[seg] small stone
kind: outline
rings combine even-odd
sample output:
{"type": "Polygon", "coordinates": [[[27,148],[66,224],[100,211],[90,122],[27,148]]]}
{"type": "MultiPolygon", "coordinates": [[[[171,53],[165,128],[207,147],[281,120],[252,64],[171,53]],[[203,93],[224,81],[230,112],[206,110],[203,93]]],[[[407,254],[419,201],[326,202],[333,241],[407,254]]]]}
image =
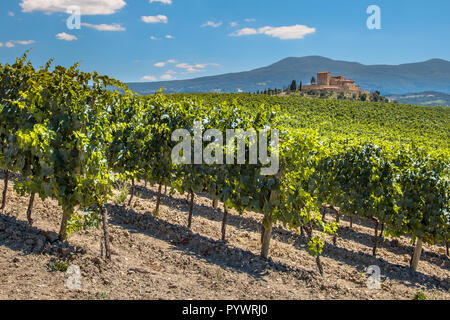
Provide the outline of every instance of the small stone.
{"type": "Polygon", "coordinates": [[[15,257],[12,261],[14,263],[18,263],[22,261],[19,257],[15,257]]]}

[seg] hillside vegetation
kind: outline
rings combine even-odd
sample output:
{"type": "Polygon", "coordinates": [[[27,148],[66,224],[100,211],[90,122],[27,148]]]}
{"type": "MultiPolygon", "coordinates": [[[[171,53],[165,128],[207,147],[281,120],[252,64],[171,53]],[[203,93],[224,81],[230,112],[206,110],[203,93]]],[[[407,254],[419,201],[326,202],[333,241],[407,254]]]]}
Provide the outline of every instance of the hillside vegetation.
{"type": "MultiPolygon", "coordinates": [[[[106,265],[96,262],[104,270],[113,259],[115,242],[130,251],[139,248],[145,251],[145,238],[165,256],[164,245],[157,245],[154,238],[182,247],[190,245],[198,256],[220,255],[219,261],[234,267],[254,262],[292,276],[292,263],[273,263],[272,257],[280,257],[280,247],[273,237],[278,234],[286,235],[288,244],[300,233],[303,245],[298,248],[309,254],[321,276],[337,271],[335,263],[324,267],[324,257],[338,258],[329,247],[337,248],[344,215],[349,222],[349,228],[354,229],[353,224],[373,226],[372,235],[364,245],[372,248],[371,257],[379,257],[382,241],[389,237],[399,243],[410,242],[414,247],[409,264],[413,275],[419,270],[423,247],[441,251],[450,240],[449,111],[445,108],[426,108],[401,105],[335,100],[318,100],[299,97],[273,97],[249,95],[168,95],[137,96],[116,80],[98,74],[81,72],[78,65],[68,68],[53,66],[51,60],[42,68],[34,68],[25,55],[13,64],[0,65],[0,164],[3,174],[0,234],[5,256],[11,257],[12,251],[58,256],[68,261],[52,261],[51,270],[61,270],[70,260],[81,262],[86,251],[70,246],[71,239],[81,232],[103,227],[97,237],[106,265]],[[263,133],[256,137],[243,140],[246,150],[257,143],[267,146],[272,161],[266,162],[261,154],[257,163],[238,164],[239,153],[233,145],[219,145],[219,135],[229,129],[263,133]],[[252,251],[249,255],[226,245],[237,230],[246,225],[245,220],[251,225],[249,236],[258,242],[241,241],[252,251]],[[191,160],[199,155],[210,157],[195,162],[175,161],[171,156],[181,142],[173,137],[181,132],[187,136],[180,158],[191,160]],[[37,203],[47,222],[41,228],[54,227],[59,219],[59,234],[33,227],[37,203]],[[144,235],[136,246],[122,229],[126,224],[144,235]],[[213,225],[197,217],[203,212],[212,219],[212,212],[221,217],[213,225]],[[166,211],[186,196],[184,222],[179,208],[166,211]],[[275,159],[280,169],[272,175],[262,174],[275,159]],[[202,237],[192,233],[198,223],[205,224],[201,228],[202,237]],[[209,199],[213,212],[198,207],[206,207],[204,198],[209,199]],[[220,162],[220,154],[228,156],[226,166],[220,162]],[[142,200],[151,193],[153,206],[142,200]],[[12,213],[28,222],[7,217],[12,213]],[[111,221],[120,228],[110,228],[111,221]],[[202,139],[197,136],[210,130],[202,139]],[[48,204],[59,210],[48,210],[48,204]],[[261,257],[255,258],[255,247],[261,257]]],[[[445,278],[447,257],[439,256],[434,277],[445,278]]],[[[447,282],[437,286],[433,276],[423,278],[429,286],[440,290],[448,288],[447,282]]],[[[152,274],[144,270],[130,267],[128,272],[152,274]]],[[[344,264],[352,264],[353,253],[347,253],[344,264]]],[[[281,259],[289,259],[293,251],[289,250],[281,259]]],[[[305,276],[305,281],[314,282],[314,277],[305,276]]],[[[120,265],[115,274],[123,274],[120,265]]],[[[177,260],[170,253],[169,261],[177,260]]],[[[22,261],[12,258],[15,265],[22,261]]]]}
{"type": "Polygon", "coordinates": [[[193,92],[212,92],[229,93],[262,91],[268,88],[282,88],[289,81],[295,80],[299,83],[307,84],[316,73],[322,71],[329,71],[333,75],[342,75],[355,81],[363,90],[374,91],[379,90],[382,95],[393,94],[404,94],[410,92],[419,92],[432,90],[436,91],[447,92],[450,87],[450,62],[442,59],[434,59],[422,62],[397,65],[364,65],[360,63],[334,60],[319,56],[309,56],[305,57],[292,57],[284,59],[268,66],[248,71],[203,77],[192,79],[156,82],[129,83],[129,87],[140,94],[151,94],[157,92],[160,88],[164,88],[164,92],[170,93],[193,92]]]}
{"type": "Polygon", "coordinates": [[[284,115],[282,122],[288,127],[297,128],[313,128],[319,130],[321,134],[331,136],[338,134],[368,140],[387,141],[399,144],[403,143],[421,145],[431,151],[435,150],[448,151],[450,147],[450,109],[445,107],[431,107],[402,104],[353,101],[330,99],[316,99],[294,96],[275,96],[244,94],[187,94],[169,95],[176,98],[193,98],[202,100],[207,104],[214,105],[234,101],[251,113],[254,107],[262,105],[269,107],[279,106],[281,111],[284,115]]]}
{"type": "Polygon", "coordinates": [[[401,95],[390,95],[388,99],[396,101],[399,103],[411,104],[427,106],[450,106],[450,94],[440,92],[430,91],[425,92],[417,93],[412,93],[401,95]]]}

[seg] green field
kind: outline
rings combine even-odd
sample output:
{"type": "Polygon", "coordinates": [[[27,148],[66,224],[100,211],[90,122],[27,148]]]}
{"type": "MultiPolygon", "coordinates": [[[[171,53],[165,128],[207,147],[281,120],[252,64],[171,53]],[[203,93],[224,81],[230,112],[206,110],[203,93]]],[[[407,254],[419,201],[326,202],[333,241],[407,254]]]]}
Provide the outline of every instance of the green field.
{"type": "Polygon", "coordinates": [[[271,96],[240,94],[180,94],[171,96],[176,99],[189,98],[202,100],[205,104],[215,105],[236,100],[238,105],[251,112],[254,106],[265,105],[269,108],[279,106],[284,115],[284,124],[289,127],[296,128],[315,128],[325,135],[333,135],[337,134],[358,137],[364,140],[382,140],[395,143],[414,143],[422,145],[432,150],[449,150],[450,144],[450,107],[437,107],[417,106],[409,104],[403,104],[368,102],[352,101],[329,99],[318,99],[301,97],[271,96]]]}

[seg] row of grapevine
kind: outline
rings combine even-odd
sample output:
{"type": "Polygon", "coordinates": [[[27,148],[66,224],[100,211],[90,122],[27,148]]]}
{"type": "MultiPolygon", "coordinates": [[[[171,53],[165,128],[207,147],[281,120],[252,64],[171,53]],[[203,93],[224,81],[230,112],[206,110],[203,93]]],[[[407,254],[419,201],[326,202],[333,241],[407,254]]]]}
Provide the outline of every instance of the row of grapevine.
{"type": "MultiPolygon", "coordinates": [[[[173,101],[159,94],[152,97],[133,97],[134,103],[117,107],[113,126],[115,142],[111,144],[109,161],[123,179],[140,180],[147,180],[159,186],[156,207],[157,212],[163,184],[168,185],[182,194],[188,194],[189,204],[188,227],[191,227],[193,218],[193,205],[196,193],[207,192],[213,199],[223,201],[225,209],[222,230],[222,239],[226,239],[226,224],[229,208],[241,213],[247,210],[252,210],[263,214],[262,256],[267,257],[269,253],[269,243],[273,224],[279,221],[292,228],[298,228],[304,222],[324,227],[319,231],[330,234],[334,229],[322,222],[316,202],[312,203],[310,195],[305,193],[295,194],[297,205],[285,206],[283,199],[289,199],[293,186],[281,188],[286,179],[284,175],[272,176],[261,175],[262,164],[238,163],[238,149],[224,142],[224,137],[217,133],[232,129],[242,131],[267,129],[268,139],[272,139],[270,127],[276,126],[277,120],[276,113],[261,105],[252,115],[244,112],[238,105],[231,103],[211,106],[189,99],[173,101]],[[184,156],[193,159],[202,156],[195,164],[173,163],[170,155],[180,141],[172,139],[175,130],[184,130],[188,138],[188,151],[184,156]],[[208,161],[207,156],[220,155],[231,157],[231,161],[224,165],[216,158],[208,161]],[[199,149],[194,148],[199,143],[199,149]],[[214,134],[211,130],[218,130],[214,134]]],[[[307,141],[295,140],[306,157],[312,156],[314,145],[311,138],[307,141]]],[[[293,171],[292,167],[287,166],[294,154],[281,151],[280,165],[288,170],[293,171]]],[[[323,246],[323,240],[318,237],[310,237],[315,244],[309,251],[318,256],[323,246]]],[[[258,139],[253,142],[248,136],[245,145],[245,158],[249,160],[250,147],[252,143],[259,144],[258,139]]],[[[307,175],[290,176],[288,184],[299,184],[307,175]]],[[[132,190],[129,205],[133,196],[132,190]]]]}
{"type": "MultiPolygon", "coordinates": [[[[63,209],[60,231],[61,240],[67,238],[68,223],[73,215],[76,207],[91,208],[98,214],[102,213],[106,219],[103,207],[112,191],[112,178],[105,151],[112,139],[109,120],[108,108],[123,98],[118,91],[106,90],[110,86],[120,85],[117,81],[94,73],[84,73],[78,70],[78,64],[70,68],[57,67],[50,71],[51,61],[43,68],[35,70],[25,56],[13,64],[0,66],[1,82],[0,138],[1,142],[0,164],[4,172],[13,172],[22,175],[22,180],[14,186],[20,194],[31,194],[28,217],[31,224],[31,212],[35,194],[43,200],[49,198],[56,199],[63,209]]],[[[5,174],[5,183],[3,204],[6,200],[6,195],[8,174],[5,174]]]]}
{"type": "MultiPolygon", "coordinates": [[[[137,97],[127,91],[107,90],[112,86],[123,89],[123,85],[110,78],[79,71],[77,65],[67,69],[59,66],[50,71],[51,61],[43,68],[35,70],[25,56],[14,64],[1,66],[2,91],[2,101],[0,113],[1,133],[1,166],[5,173],[12,172],[20,174],[24,180],[14,185],[20,194],[30,194],[30,207],[29,220],[31,224],[31,206],[36,194],[42,199],[52,198],[58,201],[63,211],[60,230],[60,238],[66,240],[68,225],[76,207],[89,208],[104,215],[103,207],[111,194],[115,176],[122,180],[148,180],[159,185],[159,201],[162,185],[172,185],[174,190],[190,194],[191,207],[188,225],[192,224],[192,209],[195,193],[207,191],[216,199],[224,202],[227,209],[233,208],[242,213],[246,210],[255,210],[264,214],[263,256],[267,257],[272,225],[278,220],[285,222],[281,212],[284,207],[280,201],[281,177],[263,176],[260,172],[263,165],[237,165],[237,149],[231,153],[233,165],[221,165],[217,163],[174,164],[171,159],[172,151],[177,143],[172,138],[173,131],[181,129],[192,135],[191,156],[196,157],[196,131],[201,130],[201,151],[209,144],[215,145],[211,136],[208,144],[202,134],[209,129],[227,130],[225,129],[259,130],[267,127],[270,136],[270,124],[276,121],[274,113],[261,106],[258,112],[251,116],[245,113],[236,105],[206,106],[197,101],[186,100],[179,102],[168,101],[162,94],[147,98],[137,97]],[[196,123],[200,123],[200,129],[196,128],[196,123]]],[[[223,148],[223,154],[227,154],[227,146],[213,148],[211,155],[223,148]]],[[[251,140],[247,139],[245,151],[249,153],[251,140]]],[[[304,210],[293,214],[299,216],[310,211],[304,210]]],[[[224,239],[227,210],[223,223],[224,239]]],[[[310,219],[321,219],[317,214],[310,219]]]]}
{"type": "MultiPolygon", "coordinates": [[[[406,105],[385,105],[378,103],[362,103],[351,101],[321,100],[289,97],[265,97],[243,94],[195,94],[175,95],[175,99],[195,96],[211,103],[235,100],[244,108],[252,112],[256,103],[276,103],[281,105],[281,111],[287,113],[282,122],[290,132],[287,136],[294,131],[293,127],[316,127],[320,134],[315,140],[316,144],[314,150],[322,150],[318,164],[310,163],[303,167],[313,171],[308,191],[319,203],[330,204],[340,208],[350,219],[354,216],[375,221],[375,235],[377,235],[379,226],[385,234],[393,236],[410,235],[413,241],[417,240],[417,250],[423,241],[427,243],[446,242],[448,249],[449,231],[449,153],[447,145],[449,136],[448,109],[437,107],[429,108],[406,105]],[[325,145],[326,149],[319,149],[325,145]]],[[[373,254],[376,255],[378,236],[375,236],[373,254]]],[[[303,166],[298,163],[293,167],[298,169],[303,166]]],[[[298,158],[289,162],[293,165],[298,158]]],[[[314,131],[307,135],[312,136],[314,131]]]]}
{"type": "Polygon", "coordinates": [[[410,235],[413,241],[417,238],[419,243],[425,242],[431,244],[438,242],[446,242],[450,239],[449,192],[450,188],[449,173],[450,165],[448,159],[441,157],[431,158],[421,150],[413,148],[392,149],[389,145],[379,146],[370,142],[350,144],[346,141],[346,145],[339,144],[331,154],[320,161],[315,176],[320,183],[316,190],[319,198],[324,202],[341,208],[344,213],[350,216],[356,215],[361,218],[373,220],[375,225],[373,256],[377,254],[378,228],[381,224],[386,235],[397,237],[404,235],[410,235]]]}
{"type": "Polygon", "coordinates": [[[225,101],[236,101],[241,106],[251,113],[254,107],[262,104],[271,105],[278,105],[282,113],[289,114],[282,122],[286,127],[297,128],[317,128],[321,134],[329,137],[342,136],[358,136],[372,142],[376,141],[389,142],[397,144],[412,144],[426,148],[431,152],[436,151],[446,151],[448,156],[450,137],[450,111],[448,107],[428,107],[403,104],[351,101],[331,99],[316,99],[294,96],[271,96],[244,94],[218,94],[207,93],[203,94],[181,94],[171,95],[174,100],[194,97],[212,105],[220,104],[225,101]]]}
{"type": "MultiPolygon", "coordinates": [[[[316,258],[320,273],[322,269],[320,259],[326,235],[334,235],[337,229],[336,223],[326,223],[320,214],[322,204],[338,206],[347,214],[371,219],[384,225],[386,234],[397,236],[408,234],[420,244],[450,240],[448,154],[431,154],[411,145],[404,147],[374,139],[370,136],[332,135],[323,134],[323,130],[285,126],[289,117],[276,107],[251,102],[243,105],[237,101],[206,103],[194,96],[171,97],[158,94],[148,97],[135,96],[120,83],[107,77],[79,71],[78,64],[68,69],[59,66],[50,71],[51,61],[43,68],[36,70],[25,56],[12,65],[0,65],[0,166],[5,174],[5,187],[2,201],[4,209],[9,172],[21,174],[22,180],[14,185],[18,193],[30,195],[29,222],[35,196],[57,199],[63,210],[60,237],[66,239],[68,226],[76,207],[87,208],[103,219],[108,254],[108,243],[105,204],[110,198],[115,180],[132,181],[131,204],[133,199],[135,182],[143,180],[159,185],[155,214],[159,209],[162,187],[167,186],[189,197],[190,207],[187,225],[192,226],[195,194],[206,191],[213,200],[225,203],[221,239],[226,240],[226,226],[229,210],[234,209],[239,213],[249,210],[262,213],[261,255],[268,258],[272,227],[278,222],[290,230],[307,229],[309,237],[308,251],[316,258]],[[275,155],[278,145],[280,170],[277,175],[262,175],[261,170],[268,164],[248,162],[253,144],[268,144],[268,154],[275,155]],[[231,130],[267,132],[267,136],[246,137],[242,150],[237,149],[219,134],[231,130]],[[172,162],[174,149],[184,157],[195,160],[193,164],[172,162]],[[177,149],[184,135],[174,136],[177,131],[188,137],[186,149],[177,149]],[[246,163],[238,163],[239,151],[244,151],[246,163]],[[218,159],[227,155],[226,165],[218,159]]],[[[412,265],[416,269],[418,259],[416,254],[412,265]]]]}

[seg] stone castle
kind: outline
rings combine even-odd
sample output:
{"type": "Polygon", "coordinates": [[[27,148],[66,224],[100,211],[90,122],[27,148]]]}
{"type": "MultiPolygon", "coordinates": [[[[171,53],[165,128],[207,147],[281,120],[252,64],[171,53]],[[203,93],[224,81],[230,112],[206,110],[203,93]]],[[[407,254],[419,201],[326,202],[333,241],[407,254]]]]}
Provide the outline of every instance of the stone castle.
{"type": "Polygon", "coordinates": [[[347,92],[361,92],[360,86],[355,84],[355,81],[347,79],[343,76],[331,77],[330,72],[317,72],[317,84],[303,85],[301,90],[325,90],[347,92]]]}

